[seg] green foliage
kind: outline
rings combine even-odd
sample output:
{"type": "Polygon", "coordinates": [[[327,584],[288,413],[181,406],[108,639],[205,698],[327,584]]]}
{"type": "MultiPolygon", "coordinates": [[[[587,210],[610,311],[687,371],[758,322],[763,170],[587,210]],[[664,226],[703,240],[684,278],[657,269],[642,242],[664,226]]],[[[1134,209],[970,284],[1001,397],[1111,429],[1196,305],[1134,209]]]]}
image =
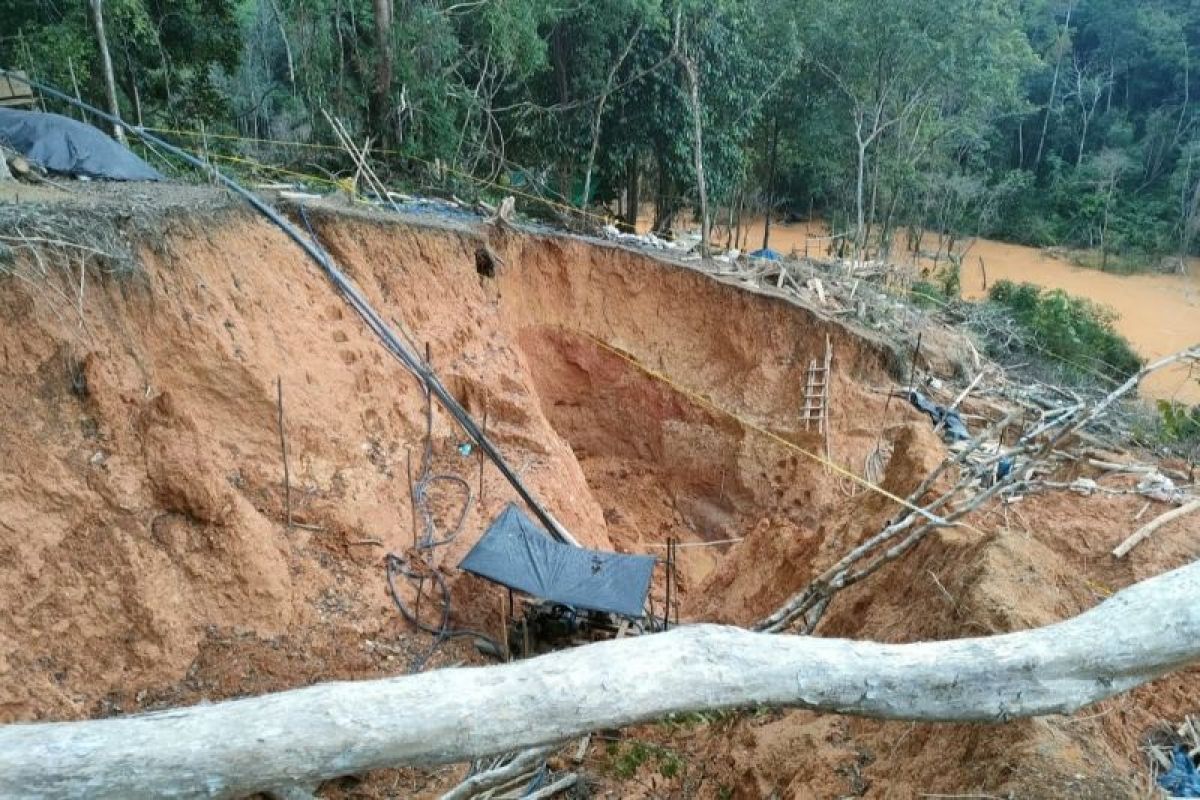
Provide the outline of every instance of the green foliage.
{"type": "MultiPolygon", "coordinates": [[[[661,222],[698,204],[691,113],[682,55],[697,64],[705,175],[712,214],[727,220],[731,209],[791,211],[822,216],[841,233],[856,225],[860,187],[869,242],[882,252],[903,242],[902,229],[934,232],[943,251],[977,234],[1097,253],[1080,257],[1109,271],[1142,269],[1200,251],[1200,107],[1195,101],[1193,54],[1200,51],[1200,5],[1192,0],[1080,0],[1070,3],[1003,0],[611,0],[607,2],[390,0],[106,0],[104,4],[121,111],[144,124],[326,145],[335,142],[321,111],[341,117],[357,140],[394,150],[380,167],[391,176],[460,193],[519,182],[523,191],[572,204],[625,203],[632,194],[654,205],[661,222]],[[374,25],[377,8],[392,7],[392,22],[383,35],[374,25]],[[393,53],[390,83],[378,78],[386,52],[393,53]]],[[[0,0],[0,60],[97,103],[105,93],[86,3],[0,0]]],[[[353,170],[341,153],[240,142],[227,147],[264,161],[341,175],[353,170]]]]}
{"type": "Polygon", "coordinates": [[[998,281],[989,290],[989,301],[1007,309],[1028,333],[1033,348],[1082,376],[1099,374],[1112,380],[1122,381],[1141,369],[1143,363],[1128,343],[1114,328],[1115,313],[1086,299],[1072,296],[1060,290],[1043,290],[1029,283],[1015,284],[1009,281],[998,281]]]}
{"type": "Polygon", "coordinates": [[[909,299],[916,305],[923,308],[935,309],[944,307],[949,300],[943,293],[939,285],[929,281],[922,280],[914,283],[909,291],[909,299]]]}
{"type": "MultiPolygon", "coordinates": [[[[215,76],[237,67],[239,56],[238,0],[107,0],[103,7],[122,113],[147,125],[182,127],[225,122],[232,112],[215,76]]],[[[86,2],[46,3],[35,0],[0,0],[0,18],[7,22],[0,38],[0,65],[18,67],[69,92],[77,82],[83,97],[97,103],[103,96],[102,76],[86,2]]],[[[77,112],[64,107],[54,109],[74,116],[77,112]]]]}
{"type": "Polygon", "coordinates": [[[1162,439],[1171,443],[1200,442],[1200,406],[1189,407],[1181,403],[1161,399],[1156,402],[1159,415],[1162,439]]]}
{"type": "Polygon", "coordinates": [[[684,758],[675,750],[649,742],[634,739],[623,741],[609,741],[606,746],[606,753],[609,763],[609,768],[614,776],[626,780],[635,776],[644,765],[651,764],[662,777],[669,779],[677,777],[686,770],[687,764],[684,758]]]}

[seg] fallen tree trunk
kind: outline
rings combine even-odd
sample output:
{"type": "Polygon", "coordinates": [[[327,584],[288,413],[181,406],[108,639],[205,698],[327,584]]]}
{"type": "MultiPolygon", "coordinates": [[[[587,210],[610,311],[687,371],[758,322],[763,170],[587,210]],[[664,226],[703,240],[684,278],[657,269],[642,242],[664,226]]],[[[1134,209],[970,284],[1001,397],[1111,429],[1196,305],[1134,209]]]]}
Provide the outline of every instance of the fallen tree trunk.
{"type": "Polygon", "coordinates": [[[258,697],[122,718],[62,723],[16,724],[0,727],[0,796],[73,797],[232,796],[389,766],[453,762],[561,741],[597,729],[618,727],[660,718],[670,713],[764,705],[791,706],[888,719],[1003,722],[1015,717],[1070,712],[1200,659],[1200,561],[1125,589],[1082,615],[1051,626],[998,636],[900,645],[754,633],[731,627],[698,624],[661,634],[615,640],[494,667],[449,669],[383,680],[328,684],[258,697]]]}

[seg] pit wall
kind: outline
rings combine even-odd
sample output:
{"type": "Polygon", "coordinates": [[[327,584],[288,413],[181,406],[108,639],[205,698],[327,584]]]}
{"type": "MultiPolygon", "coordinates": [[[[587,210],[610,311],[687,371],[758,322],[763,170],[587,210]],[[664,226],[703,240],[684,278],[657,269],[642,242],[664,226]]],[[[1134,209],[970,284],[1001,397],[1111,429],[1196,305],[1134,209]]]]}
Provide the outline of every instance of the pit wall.
{"type": "MultiPolygon", "coordinates": [[[[282,232],[246,213],[166,220],[164,236],[142,247],[143,274],[121,278],[89,268],[79,309],[73,307],[79,271],[54,273],[44,282],[0,278],[0,601],[0,722],[97,716],[278,690],[317,681],[401,674],[429,655],[429,638],[403,624],[383,588],[382,555],[413,543],[407,472],[418,468],[425,430],[423,395],[282,232]],[[287,528],[279,434],[280,385],[290,467],[292,527],[287,528]]],[[[823,440],[798,420],[806,367],[833,340],[832,460],[859,473],[884,420],[888,349],[808,310],[721,284],[685,267],[582,240],[497,231],[440,229],[312,211],[317,234],[384,317],[402,326],[419,350],[428,341],[434,366],[547,506],[587,546],[653,552],[669,534],[689,543],[741,537],[741,543],[681,550],[682,616],[747,623],[764,614],[895,513],[894,505],[756,430],[763,427],[812,454],[823,440]],[[492,278],[477,271],[485,246],[500,258],[492,278]]],[[[742,795],[915,797],[970,788],[1025,797],[1120,797],[1143,782],[1138,744],[1149,725],[1193,709],[1195,669],[1064,720],[1036,720],[998,727],[914,725],[791,713],[743,718],[697,743],[713,777],[703,791],[731,785],[742,795]]],[[[946,531],[837,599],[820,632],[894,642],[988,633],[1054,622],[1096,603],[1107,592],[1195,556],[1186,538],[1159,535],[1115,566],[1104,560],[1117,520],[1136,514],[1137,498],[1043,496],[977,524],[992,534],[946,531]]],[[[452,569],[513,494],[493,468],[487,467],[460,536],[437,554],[452,582],[456,623],[497,632],[503,594],[452,569]]],[[[881,443],[891,452],[882,484],[905,495],[945,453],[924,418],[893,401],[881,443]]],[[[436,471],[458,474],[479,487],[476,455],[460,456],[461,434],[435,409],[432,441],[436,471]]],[[[467,647],[446,646],[426,666],[477,658],[467,647]]],[[[457,498],[438,494],[433,503],[441,519],[454,517],[457,498]]]]}
{"type": "MultiPolygon", "coordinates": [[[[371,675],[396,668],[380,654],[277,668],[275,674],[223,674],[184,691],[179,684],[216,649],[303,646],[336,651],[335,643],[409,635],[383,590],[381,555],[411,545],[413,525],[406,472],[418,469],[424,434],[424,399],[414,380],[387,356],[302,253],[278,229],[246,213],[231,211],[212,218],[164,220],[164,236],[141,247],[142,274],[118,278],[91,264],[78,310],[72,308],[78,272],[52,273],[46,282],[0,279],[0,555],[7,567],[0,575],[0,721],[91,716],[145,705],[274,689],[318,679],[371,675]],[[293,528],[287,529],[279,428],[280,386],[288,447],[293,528]]],[[[616,522],[624,505],[615,493],[597,499],[572,447],[606,453],[602,441],[638,449],[630,462],[666,472],[643,479],[663,502],[682,506],[700,536],[739,534],[743,516],[704,506],[724,481],[741,508],[762,497],[767,464],[747,450],[741,426],[675,398],[676,410],[623,407],[620,393],[572,421],[563,403],[573,394],[604,399],[603,369],[598,392],[554,375],[575,360],[590,365],[602,357],[587,337],[600,336],[738,413],[795,420],[803,365],[826,330],[804,313],[628,252],[576,242],[509,234],[491,243],[504,261],[494,279],[476,272],[480,234],[312,214],[321,239],[385,318],[397,322],[431,357],[447,385],[478,419],[487,413],[489,434],[536,493],[584,544],[604,548],[653,542],[662,530],[634,538],[616,522]],[[600,432],[587,434],[589,413],[600,432]]],[[[439,552],[439,563],[453,567],[513,494],[493,468],[482,469],[483,502],[473,503],[460,537],[439,552]]],[[[499,593],[451,569],[457,622],[498,628],[499,593]]],[[[478,463],[457,453],[463,438],[439,409],[434,411],[434,467],[478,481],[478,463]]],[[[876,358],[833,329],[839,386],[884,376],[876,358]]],[[[661,389],[629,372],[633,395],[664,397],[661,389]]],[[[453,517],[456,498],[436,496],[440,517],[453,517]]],[[[835,405],[835,427],[853,425],[835,405]]]]}

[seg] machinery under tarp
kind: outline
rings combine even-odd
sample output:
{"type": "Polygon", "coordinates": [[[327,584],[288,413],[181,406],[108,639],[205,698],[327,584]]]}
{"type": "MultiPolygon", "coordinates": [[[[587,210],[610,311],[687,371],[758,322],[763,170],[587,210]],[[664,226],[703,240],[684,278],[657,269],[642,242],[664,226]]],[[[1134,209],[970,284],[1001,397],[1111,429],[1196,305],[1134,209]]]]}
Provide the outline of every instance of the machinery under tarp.
{"type": "Polygon", "coordinates": [[[163,175],[125,147],[93,126],[57,114],[0,108],[0,144],[16,152],[32,163],[51,173],[96,179],[134,181],[155,181],[163,179],[163,175]]]}
{"type": "Polygon", "coordinates": [[[547,600],[581,609],[611,613],[633,618],[642,617],[656,559],[652,556],[623,554],[586,549],[556,542],[514,504],[509,503],[459,565],[461,569],[513,589],[547,600]]]}

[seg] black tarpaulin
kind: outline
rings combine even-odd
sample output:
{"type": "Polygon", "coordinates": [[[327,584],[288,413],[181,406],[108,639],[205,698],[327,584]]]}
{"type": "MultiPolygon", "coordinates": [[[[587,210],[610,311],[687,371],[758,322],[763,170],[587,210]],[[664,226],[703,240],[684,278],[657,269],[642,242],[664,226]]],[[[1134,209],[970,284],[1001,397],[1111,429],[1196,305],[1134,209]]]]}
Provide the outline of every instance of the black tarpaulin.
{"type": "Polygon", "coordinates": [[[619,554],[576,547],[556,542],[513,504],[509,503],[459,565],[461,569],[530,595],[574,607],[632,617],[642,617],[651,577],[656,561],[652,556],[619,554]]]}
{"type": "Polygon", "coordinates": [[[163,179],[162,175],[132,152],[93,126],[56,114],[0,108],[0,143],[17,152],[31,162],[52,173],[101,179],[154,181],[163,179]]]}

